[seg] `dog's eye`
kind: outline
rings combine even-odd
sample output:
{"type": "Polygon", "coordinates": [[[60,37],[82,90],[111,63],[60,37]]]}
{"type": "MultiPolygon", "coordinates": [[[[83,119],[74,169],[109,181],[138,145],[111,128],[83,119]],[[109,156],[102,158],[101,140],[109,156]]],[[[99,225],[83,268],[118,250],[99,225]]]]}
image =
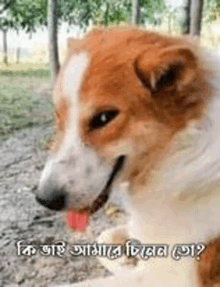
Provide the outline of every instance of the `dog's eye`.
{"type": "Polygon", "coordinates": [[[91,120],[90,124],[90,128],[95,129],[100,128],[104,126],[117,116],[119,112],[117,110],[114,110],[110,111],[102,112],[97,115],[91,120]]]}

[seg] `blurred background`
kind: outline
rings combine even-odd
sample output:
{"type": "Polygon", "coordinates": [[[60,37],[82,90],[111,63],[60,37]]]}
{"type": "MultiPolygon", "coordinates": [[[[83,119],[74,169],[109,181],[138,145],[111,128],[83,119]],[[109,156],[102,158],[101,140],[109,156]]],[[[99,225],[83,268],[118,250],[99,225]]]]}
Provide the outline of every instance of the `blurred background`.
{"type": "Polygon", "coordinates": [[[30,96],[32,89],[35,96],[43,92],[50,93],[50,83],[54,81],[60,65],[65,58],[68,37],[81,38],[89,30],[96,26],[103,26],[135,24],[144,28],[174,35],[187,34],[199,37],[202,44],[220,52],[220,0],[102,0],[0,0],[0,86],[0,99],[1,103],[0,130],[0,136],[6,135],[11,132],[27,125],[31,126],[42,121],[50,121],[50,116],[44,112],[46,103],[48,112],[50,112],[49,100],[42,103],[44,107],[43,111],[40,99],[34,101],[30,96]],[[13,86],[17,88],[19,82],[19,89],[26,89],[21,100],[18,94],[14,95],[12,91],[13,86]],[[20,100],[24,108],[23,112],[18,109],[20,100]],[[9,79],[13,79],[13,83],[9,80],[9,79]],[[30,111],[32,116],[29,118],[30,111]],[[18,82],[18,78],[22,77],[18,82]],[[39,77],[41,80],[39,85],[39,77]]]}
{"type": "Polygon", "coordinates": [[[53,133],[53,106],[51,98],[53,84],[60,66],[64,61],[67,48],[67,39],[71,37],[80,38],[93,27],[130,24],[172,35],[188,34],[200,41],[202,45],[220,52],[220,0],[66,0],[0,0],[0,212],[0,287],[42,287],[55,286],[62,283],[73,283],[89,278],[108,276],[109,272],[97,262],[97,258],[74,258],[67,253],[61,258],[37,254],[33,256],[17,256],[16,241],[21,240],[38,245],[43,244],[50,244],[57,240],[65,240],[69,242],[80,239],[90,243],[103,230],[125,221],[126,214],[121,205],[122,199],[111,199],[106,207],[95,214],[91,221],[87,234],[79,234],[68,232],[65,222],[65,215],[51,211],[37,204],[34,195],[46,158],[45,146],[53,133]]]}

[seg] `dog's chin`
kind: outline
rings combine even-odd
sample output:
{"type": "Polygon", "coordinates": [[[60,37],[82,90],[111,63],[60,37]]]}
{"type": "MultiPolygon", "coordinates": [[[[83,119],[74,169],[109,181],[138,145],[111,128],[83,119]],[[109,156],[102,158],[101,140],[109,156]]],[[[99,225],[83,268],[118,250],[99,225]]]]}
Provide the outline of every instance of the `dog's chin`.
{"type": "Polygon", "coordinates": [[[97,212],[99,210],[105,205],[109,198],[112,190],[112,186],[114,181],[115,181],[119,174],[122,170],[124,166],[126,156],[125,158],[124,154],[123,156],[119,156],[116,160],[111,173],[109,176],[108,180],[104,188],[98,196],[92,203],[91,205],[86,206],[82,208],[77,209],[73,207],[69,208],[67,212],[67,224],[68,226],[73,228],[74,229],[85,229],[88,225],[89,220],[90,216],[97,212]]]}

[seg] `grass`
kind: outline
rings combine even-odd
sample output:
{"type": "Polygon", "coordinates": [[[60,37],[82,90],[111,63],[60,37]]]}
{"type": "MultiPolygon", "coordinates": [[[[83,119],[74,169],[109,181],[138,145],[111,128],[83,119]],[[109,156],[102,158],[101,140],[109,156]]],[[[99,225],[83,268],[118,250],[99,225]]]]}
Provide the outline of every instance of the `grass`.
{"type": "Polygon", "coordinates": [[[49,68],[49,64],[47,63],[42,63],[24,62],[18,63],[10,62],[9,65],[5,65],[4,63],[0,62],[0,70],[16,71],[23,70],[21,71],[36,70],[41,69],[45,70],[49,68]]]}
{"type": "Polygon", "coordinates": [[[26,71],[24,70],[13,71],[9,70],[0,70],[0,76],[8,76],[12,77],[23,76],[34,77],[38,77],[42,78],[49,77],[50,73],[49,74],[49,70],[40,69],[36,70],[31,70],[31,69],[26,71]]]}
{"type": "Polygon", "coordinates": [[[53,107],[51,100],[51,90],[49,72],[46,67],[42,67],[31,64],[23,64],[19,65],[13,65],[13,68],[1,65],[0,74],[0,136],[6,136],[17,130],[51,122],[53,117],[52,115],[53,107]]]}
{"type": "Polygon", "coordinates": [[[21,76],[36,77],[45,78],[49,78],[50,74],[49,69],[49,65],[45,63],[32,63],[26,62],[28,63],[18,63],[20,64],[15,63],[7,65],[0,63],[0,77],[3,76],[8,76],[12,77],[21,76]]]}

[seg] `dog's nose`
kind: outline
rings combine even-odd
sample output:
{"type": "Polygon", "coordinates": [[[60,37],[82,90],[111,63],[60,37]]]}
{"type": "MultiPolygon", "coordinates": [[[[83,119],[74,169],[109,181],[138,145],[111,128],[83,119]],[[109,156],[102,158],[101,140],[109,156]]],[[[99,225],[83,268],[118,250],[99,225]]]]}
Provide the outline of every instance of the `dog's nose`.
{"type": "Polygon", "coordinates": [[[39,203],[48,208],[54,210],[59,211],[65,208],[66,206],[66,199],[67,195],[65,191],[63,189],[59,190],[54,190],[54,191],[49,194],[51,195],[44,197],[46,196],[40,195],[42,196],[36,195],[36,199],[39,203]]]}

